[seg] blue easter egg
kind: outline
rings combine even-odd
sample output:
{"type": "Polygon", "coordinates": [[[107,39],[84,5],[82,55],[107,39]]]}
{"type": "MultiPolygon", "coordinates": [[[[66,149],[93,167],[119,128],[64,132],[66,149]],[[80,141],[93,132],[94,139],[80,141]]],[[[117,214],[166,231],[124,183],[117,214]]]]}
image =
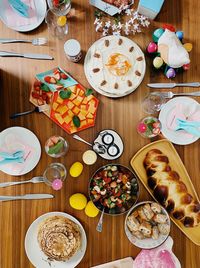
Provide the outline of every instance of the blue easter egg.
{"type": "Polygon", "coordinates": [[[164,29],[160,28],[156,29],[153,33],[152,38],[153,36],[153,41],[157,43],[158,41],[158,40],[164,32],[164,29]]]}
{"type": "Polygon", "coordinates": [[[166,75],[167,78],[174,78],[176,75],[176,73],[174,69],[170,67],[167,71],[165,75],[166,75]]]}
{"type": "Polygon", "coordinates": [[[177,30],[176,35],[179,39],[181,42],[183,38],[183,36],[184,36],[182,31],[178,31],[177,30]]]}

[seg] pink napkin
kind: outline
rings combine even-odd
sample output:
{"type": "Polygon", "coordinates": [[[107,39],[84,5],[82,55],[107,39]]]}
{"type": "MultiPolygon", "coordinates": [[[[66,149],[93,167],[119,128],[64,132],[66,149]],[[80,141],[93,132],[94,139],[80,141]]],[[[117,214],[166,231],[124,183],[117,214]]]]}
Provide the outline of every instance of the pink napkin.
{"type": "MultiPolygon", "coordinates": [[[[166,125],[169,130],[175,131],[175,130],[177,127],[177,119],[179,119],[191,121],[200,121],[200,110],[198,109],[190,112],[192,113],[188,114],[188,110],[186,113],[187,108],[183,105],[185,104],[178,103],[173,109],[169,115],[167,119],[166,125]]],[[[183,130],[180,130],[179,133],[187,138],[192,138],[193,136],[194,135],[190,134],[183,130]]],[[[194,108],[196,107],[191,107],[194,108]]]]}
{"type": "Polygon", "coordinates": [[[36,23],[37,21],[36,11],[35,4],[34,0],[25,0],[21,1],[23,2],[29,6],[29,18],[28,18],[21,16],[15,12],[9,4],[7,0],[3,0],[3,4],[5,12],[6,22],[10,27],[16,27],[23,26],[36,23]]]}
{"type": "Polygon", "coordinates": [[[14,134],[13,133],[9,133],[5,138],[0,148],[0,151],[10,153],[14,153],[17,151],[24,151],[24,155],[23,157],[25,161],[22,163],[12,163],[6,164],[6,167],[13,172],[17,174],[22,174],[27,165],[29,165],[30,162],[33,157],[35,152],[34,148],[31,147],[22,141],[21,142],[20,137],[18,137],[14,134]]]}

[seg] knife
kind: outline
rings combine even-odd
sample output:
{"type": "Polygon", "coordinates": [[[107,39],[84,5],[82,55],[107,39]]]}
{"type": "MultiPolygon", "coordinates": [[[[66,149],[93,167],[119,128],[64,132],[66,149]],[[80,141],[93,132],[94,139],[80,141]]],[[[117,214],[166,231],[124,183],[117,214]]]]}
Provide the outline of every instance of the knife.
{"type": "Polygon", "coordinates": [[[167,88],[182,87],[200,87],[200,83],[198,82],[195,82],[191,83],[155,83],[147,84],[148,87],[155,88],[167,88]]]}
{"type": "Polygon", "coordinates": [[[35,59],[39,59],[43,60],[41,59],[48,60],[53,60],[54,58],[46,54],[42,54],[28,53],[20,53],[10,52],[4,51],[0,51],[0,56],[3,57],[21,57],[35,59]]]}
{"type": "Polygon", "coordinates": [[[19,200],[38,199],[45,199],[54,198],[54,196],[50,194],[26,194],[26,195],[10,196],[0,196],[0,202],[3,201],[19,200]]]}

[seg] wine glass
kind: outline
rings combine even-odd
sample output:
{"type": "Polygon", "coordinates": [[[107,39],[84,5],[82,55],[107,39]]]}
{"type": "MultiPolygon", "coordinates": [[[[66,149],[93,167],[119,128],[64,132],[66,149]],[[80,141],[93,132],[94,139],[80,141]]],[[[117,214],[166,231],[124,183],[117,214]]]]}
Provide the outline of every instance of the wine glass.
{"type": "Polygon", "coordinates": [[[151,138],[155,137],[160,134],[161,128],[161,123],[158,118],[150,116],[148,116],[139,121],[138,125],[137,126],[137,132],[143,137],[147,138],[151,138]]]}
{"type": "Polygon", "coordinates": [[[48,28],[52,35],[58,37],[58,39],[63,39],[68,33],[68,26],[66,22],[62,24],[60,24],[60,20],[58,19],[61,17],[57,17],[50,9],[46,12],[45,18],[45,22],[47,23],[48,28]]]}
{"type": "Polygon", "coordinates": [[[162,106],[166,103],[166,100],[161,94],[157,93],[159,94],[153,93],[149,93],[144,99],[142,103],[142,107],[143,111],[147,113],[148,114],[155,114],[161,110],[162,106]]]}
{"type": "Polygon", "coordinates": [[[59,190],[61,189],[63,185],[63,181],[65,180],[67,173],[66,169],[64,165],[60,163],[53,163],[49,165],[44,172],[43,176],[44,180],[45,183],[50,186],[55,190],[59,190]]]}
{"type": "Polygon", "coordinates": [[[57,158],[64,156],[67,152],[69,148],[69,144],[68,143],[63,137],[57,135],[53,135],[55,136],[52,136],[46,141],[45,146],[45,150],[46,152],[50,157],[57,158]]]}
{"type": "Polygon", "coordinates": [[[68,14],[71,8],[71,0],[47,0],[49,8],[50,8],[53,13],[57,16],[63,16],[68,14]]]}

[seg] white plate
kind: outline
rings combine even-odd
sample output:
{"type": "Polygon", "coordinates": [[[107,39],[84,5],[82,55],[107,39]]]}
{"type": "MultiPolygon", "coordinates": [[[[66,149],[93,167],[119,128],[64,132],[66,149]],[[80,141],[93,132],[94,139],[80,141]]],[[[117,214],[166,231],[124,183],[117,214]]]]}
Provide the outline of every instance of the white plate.
{"type": "Polygon", "coordinates": [[[36,267],[39,268],[64,268],[68,267],[69,268],[73,268],[77,266],[79,264],[83,257],[85,253],[87,245],[87,240],[84,228],[78,220],[72,216],[66,213],[60,212],[51,212],[42,215],[35,220],[30,226],[26,234],[25,239],[25,249],[27,256],[32,264],[36,267]],[[71,220],[77,224],[80,228],[82,239],[81,247],[75,255],[71,257],[68,261],[63,262],[53,261],[49,261],[48,258],[42,251],[37,240],[38,228],[39,224],[45,220],[47,218],[52,216],[63,216],[71,220]]]}
{"type": "MultiPolygon", "coordinates": [[[[143,201],[145,202],[141,202],[136,205],[130,210],[129,211],[125,219],[125,223],[124,226],[126,235],[130,242],[134,245],[140,248],[145,249],[150,249],[155,248],[159,246],[163,243],[165,242],[169,235],[169,233],[166,235],[159,234],[159,235],[158,239],[148,238],[143,239],[139,239],[133,235],[132,234],[126,224],[128,218],[133,211],[137,208],[142,205],[144,205],[147,203],[155,203],[152,201],[143,201]]],[[[168,219],[167,218],[167,222],[169,225],[170,227],[170,219],[168,214],[166,210],[160,205],[160,206],[162,209],[162,214],[166,215],[168,219]]]]}
{"type": "Polygon", "coordinates": [[[183,105],[184,115],[188,116],[193,113],[196,109],[200,110],[200,106],[198,102],[191,98],[187,97],[177,97],[171,100],[170,100],[165,104],[163,106],[161,110],[159,115],[159,119],[162,125],[162,129],[161,130],[163,135],[174,144],[183,145],[187,145],[193,143],[198,140],[198,137],[193,136],[190,134],[186,135],[186,133],[184,130],[178,131],[173,130],[168,127],[167,124],[167,120],[172,112],[175,108],[177,104],[179,104],[183,105]]]}
{"type": "MultiPolygon", "coordinates": [[[[35,4],[37,20],[36,22],[28,25],[20,26],[9,26],[7,23],[6,15],[5,12],[5,8],[0,8],[0,18],[6,26],[16,31],[23,32],[27,32],[37,28],[43,21],[44,20],[47,8],[47,5],[45,0],[35,0],[35,4]]],[[[0,0],[0,6],[2,6],[4,4],[4,0],[0,0]]]]}
{"type": "Polygon", "coordinates": [[[13,169],[13,164],[9,164],[2,166],[0,166],[0,170],[7,174],[14,176],[20,176],[25,174],[31,171],[36,166],[39,161],[41,154],[41,148],[40,143],[38,139],[34,133],[27,129],[22,127],[10,127],[0,132],[0,147],[4,144],[6,136],[9,134],[12,134],[16,136],[20,141],[20,142],[24,142],[27,146],[30,146],[33,150],[32,156],[31,159],[27,157],[27,164],[23,164],[24,168],[20,171],[16,170],[13,169]]]}
{"type": "MultiPolygon", "coordinates": [[[[96,91],[102,95],[113,98],[118,98],[123,97],[130,94],[131,93],[136,90],[141,83],[144,77],[146,69],[146,66],[145,57],[142,51],[138,45],[134,42],[126,37],[120,36],[121,37],[115,36],[106,36],[94,42],[87,52],[84,63],[84,69],[85,75],[87,79],[90,84],[96,91]],[[107,91],[102,90],[102,89],[95,84],[94,79],[92,79],[89,72],[90,64],[91,60],[92,60],[91,56],[93,49],[94,51],[95,46],[97,46],[106,39],[107,40],[111,41],[116,40],[116,44],[118,41],[120,37],[122,39],[130,45],[128,46],[133,46],[135,51],[140,55],[137,56],[143,56],[144,60],[143,61],[143,70],[140,78],[137,82],[132,89],[128,89],[126,90],[122,93],[110,93],[107,91]]],[[[118,52],[117,48],[116,51],[112,51],[115,52],[113,53],[118,52]]]]}

